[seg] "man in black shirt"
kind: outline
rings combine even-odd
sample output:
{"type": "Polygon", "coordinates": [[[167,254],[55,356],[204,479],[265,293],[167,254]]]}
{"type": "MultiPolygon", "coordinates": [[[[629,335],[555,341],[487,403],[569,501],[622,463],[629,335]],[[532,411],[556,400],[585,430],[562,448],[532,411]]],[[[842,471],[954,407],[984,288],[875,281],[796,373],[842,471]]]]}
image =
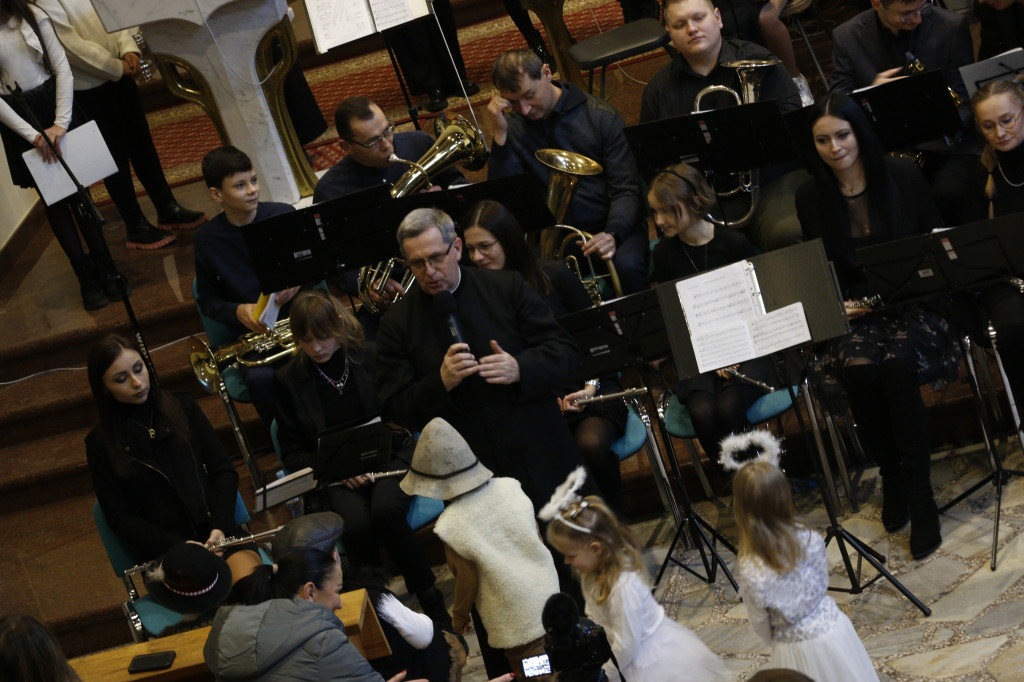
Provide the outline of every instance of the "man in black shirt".
{"type": "MultiPolygon", "coordinates": [[[[774,55],[760,45],[733,38],[723,38],[721,12],[708,0],[667,0],[664,9],[664,24],[678,55],[652,78],[643,93],[640,121],[645,122],[694,113],[698,92],[711,85],[723,85],[739,93],[742,89],[736,69],[724,66],[725,62],[756,59],[773,59],[774,55]]],[[[745,231],[752,242],[766,250],[790,245],[799,241],[801,232],[793,198],[797,187],[808,176],[788,165],[761,169],[760,203],[745,231]]],[[[783,112],[800,108],[800,97],[793,81],[781,63],[767,69],[761,83],[759,101],[774,100],[783,112]]],[[[734,97],[713,93],[701,99],[702,110],[736,105],[734,97]]],[[[745,195],[738,206],[728,202],[719,202],[727,218],[736,221],[748,208],[748,200],[745,195]]]]}

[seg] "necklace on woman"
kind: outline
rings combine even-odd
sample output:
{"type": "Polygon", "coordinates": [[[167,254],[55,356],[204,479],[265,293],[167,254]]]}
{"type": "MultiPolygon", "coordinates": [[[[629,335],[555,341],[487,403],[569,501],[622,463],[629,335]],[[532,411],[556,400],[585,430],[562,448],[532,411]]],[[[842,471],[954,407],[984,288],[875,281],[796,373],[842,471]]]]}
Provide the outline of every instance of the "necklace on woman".
{"type": "Polygon", "coordinates": [[[346,354],[344,365],[344,370],[342,376],[337,380],[332,379],[323,372],[318,365],[316,367],[321,377],[326,381],[334,388],[338,391],[339,395],[343,394],[343,391],[349,377],[350,365],[346,354]]]}
{"type": "Polygon", "coordinates": [[[1019,188],[1024,186],[1024,180],[1018,183],[1015,183],[1009,180],[1009,179],[1002,168],[1000,161],[997,155],[996,160],[996,164],[1001,176],[1006,183],[1010,186],[1015,188],[1019,188]]]}
{"type": "Polygon", "coordinates": [[[142,423],[132,419],[128,419],[128,421],[138,426],[147,432],[149,439],[155,439],[157,434],[155,429],[153,426],[153,416],[151,413],[150,418],[150,422],[148,426],[142,423]]]}
{"type": "Polygon", "coordinates": [[[683,250],[693,267],[695,272],[703,272],[707,270],[708,262],[708,245],[710,241],[704,243],[704,269],[702,270],[698,268],[689,251],[688,245],[683,241],[683,250]]]}

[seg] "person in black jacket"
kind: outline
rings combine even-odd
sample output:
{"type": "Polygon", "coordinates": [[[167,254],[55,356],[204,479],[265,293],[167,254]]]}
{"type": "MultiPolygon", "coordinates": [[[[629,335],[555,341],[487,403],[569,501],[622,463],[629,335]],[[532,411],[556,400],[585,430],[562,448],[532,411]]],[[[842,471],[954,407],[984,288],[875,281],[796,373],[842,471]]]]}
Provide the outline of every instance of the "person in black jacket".
{"type": "MultiPolygon", "coordinates": [[[[557,319],[594,305],[579,280],[562,261],[537,259],[525,241],[524,235],[514,216],[499,201],[483,200],[471,207],[462,219],[463,239],[467,256],[478,268],[493,270],[508,270],[519,272],[549,306],[557,319]]],[[[565,392],[558,398],[558,403],[575,438],[577,445],[589,471],[606,501],[615,509],[621,509],[623,498],[622,484],[618,457],[611,449],[612,443],[624,434],[627,416],[625,404],[620,400],[577,406],[576,401],[582,398],[622,391],[615,372],[597,379],[575,378],[563,388],[565,392]]]]}
{"type": "Polygon", "coordinates": [[[839,374],[866,445],[879,464],[883,495],[882,522],[887,532],[895,532],[911,521],[910,547],[913,558],[922,560],[941,544],[939,518],[930,483],[930,433],[919,384],[957,377],[959,366],[954,336],[943,310],[931,302],[887,310],[874,310],[868,299],[874,292],[864,273],[855,249],[924,233],[942,223],[924,176],[910,160],[886,157],[866,115],[854,101],[837,92],[816,104],[811,118],[813,139],[818,155],[808,156],[814,178],[800,187],[795,200],[805,239],[822,238],[828,258],[834,263],[853,331],[830,345],[829,362],[839,374]]]}
{"type": "MultiPolygon", "coordinates": [[[[337,300],[321,289],[302,292],[293,302],[289,319],[293,335],[302,350],[275,373],[278,422],[278,439],[284,464],[291,472],[313,465],[318,434],[335,427],[366,422],[378,416],[380,411],[376,393],[377,383],[373,345],[364,341],[363,330],[350,312],[337,300]]],[[[327,494],[331,508],[345,520],[342,541],[347,556],[354,565],[364,567],[381,565],[379,548],[383,546],[404,577],[409,593],[417,595],[424,612],[438,623],[450,630],[442,594],[435,585],[435,578],[421,544],[406,520],[412,498],[400,490],[397,478],[374,479],[373,475],[360,475],[328,488],[327,494]]],[[[388,470],[407,468],[409,464],[394,452],[388,470]]]]}
{"type": "Polygon", "coordinates": [[[145,559],[155,558],[182,541],[193,541],[212,547],[229,536],[241,537],[246,534],[234,522],[239,478],[216,433],[194,400],[185,394],[171,394],[150,383],[149,373],[136,345],[121,337],[110,334],[90,349],[87,365],[88,378],[100,415],[99,423],[85,438],[88,468],[97,498],[110,527],[145,559]]]}

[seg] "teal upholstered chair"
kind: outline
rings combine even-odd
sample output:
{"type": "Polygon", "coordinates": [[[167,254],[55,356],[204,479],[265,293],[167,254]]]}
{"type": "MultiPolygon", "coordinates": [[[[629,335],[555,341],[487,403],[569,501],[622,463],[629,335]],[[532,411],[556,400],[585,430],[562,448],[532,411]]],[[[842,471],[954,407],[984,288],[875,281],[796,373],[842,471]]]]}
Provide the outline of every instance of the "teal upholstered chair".
{"type": "MultiPolygon", "coordinates": [[[[98,500],[93,504],[93,517],[103,545],[115,574],[122,579],[128,595],[128,600],[122,603],[122,611],[126,618],[134,641],[141,642],[156,637],[166,628],[180,623],[182,619],[181,615],[158,604],[148,595],[140,596],[134,584],[132,569],[143,565],[148,561],[110,528],[98,500]]],[[[236,499],[235,520],[238,525],[247,524],[251,518],[240,493],[236,499]]]]}

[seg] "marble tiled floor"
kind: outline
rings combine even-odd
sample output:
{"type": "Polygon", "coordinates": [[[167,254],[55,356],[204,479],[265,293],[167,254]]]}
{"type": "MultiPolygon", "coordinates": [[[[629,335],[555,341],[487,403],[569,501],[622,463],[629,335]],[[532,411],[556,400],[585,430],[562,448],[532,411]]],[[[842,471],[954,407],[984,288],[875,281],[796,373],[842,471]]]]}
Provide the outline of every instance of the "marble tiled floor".
{"type": "MultiPolygon", "coordinates": [[[[862,638],[882,682],[923,680],[984,681],[1024,680],[1024,508],[1024,481],[1014,480],[1004,489],[997,570],[990,571],[991,541],[995,510],[995,488],[987,486],[942,516],[944,545],[924,561],[916,562],[910,557],[907,530],[890,536],[883,530],[879,516],[880,493],[876,469],[867,469],[855,483],[860,511],[840,517],[841,526],[887,557],[887,567],[934,613],[927,618],[884,579],[870,586],[858,595],[831,592],[862,638]]],[[[769,661],[768,651],[750,629],[743,605],[722,575],[711,587],[679,568],[671,568],[655,593],[670,617],[692,629],[723,658],[738,680],[745,680],[769,661]]],[[[989,472],[986,455],[978,448],[933,455],[933,483],[940,506],[989,472]]],[[[798,505],[811,525],[824,531],[829,521],[816,493],[796,485],[798,505]]],[[[701,502],[699,512],[729,538],[736,538],[728,498],[723,509],[701,502]]],[[[663,527],[644,552],[653,577],[664,557],[673,529],[663,527]]],[[[469,637],[472,652],[463,679],[467,682],[484,682],[486,678],[473,635],[469,637]]],[[[833,587],[850,587],[834,544],[829,549],[833,587]]],[[[658,525],[656,519],[633,526],[639,538],[646,539],[658,525]]],[[[453,581],[446,569],[440,569],[439,584],[451,600],[453,581]]],[[[1006,466],[1024,467],[1024,460],[1018,447],[1006,457],[1006,466]]],[[[697,566],[700,559],[694,550],[676,556],[697,566]]],[[[864,562],[864,575],[870,578],[874,570],[864,562]]],[[[735,557],[724,554],[730,567],[735,557]]]]}

